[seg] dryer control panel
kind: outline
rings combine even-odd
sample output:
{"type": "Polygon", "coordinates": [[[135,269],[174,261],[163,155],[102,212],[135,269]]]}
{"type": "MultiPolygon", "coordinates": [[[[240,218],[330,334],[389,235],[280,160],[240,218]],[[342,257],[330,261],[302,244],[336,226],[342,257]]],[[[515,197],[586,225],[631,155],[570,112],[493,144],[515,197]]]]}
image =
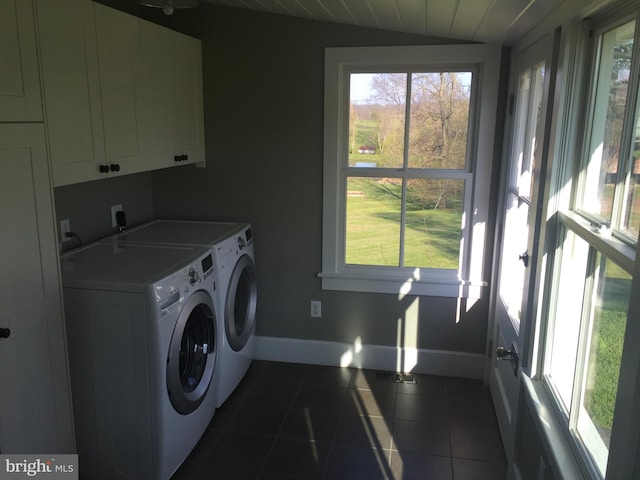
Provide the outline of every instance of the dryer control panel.
{"type": "Polygon", "coordinates": [[[213,261],[212,254],[209,252],[202,255],[199,259],[175,273],[157,282],[153,285],[154,297],[160,310],[166,310],[184,298],[184,296],[202,283],[202,281],[208,279],[213,273],[213,261]]]}

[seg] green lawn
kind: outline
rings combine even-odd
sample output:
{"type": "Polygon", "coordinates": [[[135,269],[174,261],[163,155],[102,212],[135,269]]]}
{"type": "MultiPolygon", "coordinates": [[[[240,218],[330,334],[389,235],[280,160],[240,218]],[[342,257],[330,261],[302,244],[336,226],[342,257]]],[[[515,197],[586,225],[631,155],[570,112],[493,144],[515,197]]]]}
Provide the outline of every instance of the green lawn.
{"type": "MultiPolygon", "coordinates": [[[[353,264],[399,266],[399,256],[401,189],[399,185],[381,182],[376,179],[352,178],[348,182],[347,215],[347,240],[346,263],[353,264]]],[[[425,208],[409,203],[406,214],[405,251],[404,266],[454,269],[458,270],[461,224],[461,211],[452,209],[441,209],[425,208]]]]}
{"type": "Polygon", "coordinates": [[[609,268],[614,266],[613,262],[608,262],[602,304],[596,308],[592,330],[591,348],[589,354],[590,359],[584,403],[585,407],[605,442],[609,442],[613,420],[618,383],[620,365],[625,333],[631,281],[630,276],[617,268],[609,268]]]}

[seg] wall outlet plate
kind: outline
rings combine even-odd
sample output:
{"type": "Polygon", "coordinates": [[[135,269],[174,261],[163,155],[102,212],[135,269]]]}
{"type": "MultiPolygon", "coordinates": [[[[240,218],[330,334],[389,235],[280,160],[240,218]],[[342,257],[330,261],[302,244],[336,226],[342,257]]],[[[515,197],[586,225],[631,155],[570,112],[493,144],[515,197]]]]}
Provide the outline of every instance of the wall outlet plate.
{"type": "Polygon", "coordinates": [[[320,318],[321,316],[321,301],[313,301],[312,299],[311,304],[311,312],[310,310],[311,317],[320,318]]]}
{"type": "Polygon", "coordinates": [[[60,231],[59,229],[60,240],[63,244],[66,240],[67,241],[71,239],[66,236],[67,233],[71,231],[70,226],[70,221],[69,219],[65,219],[60,221],[60,231]]]}
{"type": "Polygon", "coordinates": [[[111,208],[111,223],[112,227],[117,227],[118,225],[116,217],[116,213],[123,210],[123,208],[122,204],[117,204],[119,205],[113,205],[111,208]]]}

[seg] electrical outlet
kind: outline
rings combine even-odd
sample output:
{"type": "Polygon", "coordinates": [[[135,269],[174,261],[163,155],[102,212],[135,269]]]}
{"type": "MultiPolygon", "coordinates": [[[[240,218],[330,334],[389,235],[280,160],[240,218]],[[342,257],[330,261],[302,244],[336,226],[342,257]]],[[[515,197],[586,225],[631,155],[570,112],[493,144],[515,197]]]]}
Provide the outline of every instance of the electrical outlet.
{"type": "Polygon", "coordinates": [[[122,204],[117,204],[119,205],[113,205],[111,208],[111,217],[112,227],[117,227],[118,225],[116,217],[116,213],[123,210],[123,208],[122,204]]]}
{"type": "Polygon", "coordinates": [[[70,221],[69,219],[65,219],[60,221],[60,231],[59,231],[61,242],[65,242],[71,239],[66,236],[67,233],[71,231],[70,226],[70,221]]]}
{"type": "Polygon", "coordinates": [[[321,301],[311,301],[311,317],[321,318],[321,301]]]}

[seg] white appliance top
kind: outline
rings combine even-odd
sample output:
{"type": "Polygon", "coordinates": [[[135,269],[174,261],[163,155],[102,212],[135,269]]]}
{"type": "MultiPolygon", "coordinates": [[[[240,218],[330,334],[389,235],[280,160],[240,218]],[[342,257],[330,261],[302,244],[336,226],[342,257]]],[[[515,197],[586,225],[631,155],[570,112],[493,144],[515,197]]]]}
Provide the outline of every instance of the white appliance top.
{"type": "Polygon", "coordinates": [[[111,237],[107,240],[127,243],[171,245],[212,246],[234,234],[241,232],[248,224],[241,223],[185,221],[175,220],[155,220],[111,237]]]}
{"type": "Polygon", "coordinates": [[[76,288],[112,291],[145,292],[147,287],[175,273],[189,268],[211,253],[210,249],[201,247],[142,245],[95,243],[84,248],[67,253],[61,257],[62,284],[64,288],[76,288]]]}

